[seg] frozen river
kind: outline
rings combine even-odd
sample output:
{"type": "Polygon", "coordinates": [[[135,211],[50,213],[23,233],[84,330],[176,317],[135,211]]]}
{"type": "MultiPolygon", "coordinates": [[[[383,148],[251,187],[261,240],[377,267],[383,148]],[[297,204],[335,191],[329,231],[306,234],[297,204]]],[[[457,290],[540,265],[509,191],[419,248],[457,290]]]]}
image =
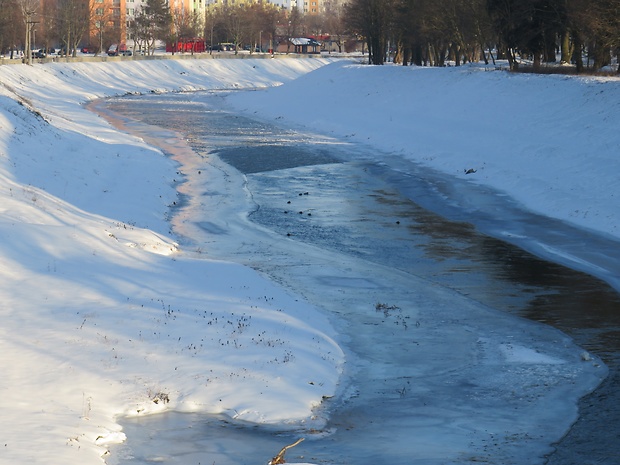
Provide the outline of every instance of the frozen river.
{"type": "Polygon", "coordinates": [[[192,414],[171,414],[122,422],[129,441],[116,449],[111,463],[229,464],[264,463],[282,447],[304,434],[306,441],[286,454],[289,462],[352,464],[542,463],[576,418],[576,398],[594,388],[606,370],[554,328],[514,316],[522,316],[558,327],[575,339],[580,346],[603,357],[612,374],[594,394],[581,402],[581,419],[550,459],[551,463],[582,463],[580,453],[597,463],[618,463],[618,431],[605,425],[618,425],[618,335],[620,308],[617,293],[605,283],[586,274],[536,258],[522,248],[593,271],[596,260],[614,260],[617,244],[519,210],[509,199],[427,171],[385,155],[380,164],[372,151],[314,135],[292,132],[222,111],[219,94],[181,94],[112,100],[107,105],[125,116],[124,128],[159,146],[181,163],[181,200],[170,220],[183,248],[211,258],[231,260],[252,266],[327,311],[338,331],[348,362],[340,393],[323,404],[330,419],[325,430],[311,432],[243,425],[223,418],[192,414]],[[504,238],[523,247],[519,248],[494,237],[504,238]]]}

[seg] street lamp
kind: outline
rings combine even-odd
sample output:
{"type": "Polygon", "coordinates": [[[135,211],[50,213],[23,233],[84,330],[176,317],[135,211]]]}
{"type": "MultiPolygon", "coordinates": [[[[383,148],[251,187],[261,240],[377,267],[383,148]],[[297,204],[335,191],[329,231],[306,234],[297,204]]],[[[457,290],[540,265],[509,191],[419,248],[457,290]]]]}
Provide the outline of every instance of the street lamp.
{"type": "Polygon", "coordinates": [[[209,54],[212,55],[213,49],[213,38],[214,22],[214,18],[212,14],[210,14],[210,23],[211,21],[210,27],[211,25],[210,32],[210,47],[209,54]]]}

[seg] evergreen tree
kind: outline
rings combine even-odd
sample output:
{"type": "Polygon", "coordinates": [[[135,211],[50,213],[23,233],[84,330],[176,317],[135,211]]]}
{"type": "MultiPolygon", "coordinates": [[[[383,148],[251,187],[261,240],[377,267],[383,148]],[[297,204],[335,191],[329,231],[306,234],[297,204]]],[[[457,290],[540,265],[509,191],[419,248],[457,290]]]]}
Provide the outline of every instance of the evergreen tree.
{"type": "Polygon", "coordinates": [[[166,0],[147,0],[147,2],[136,15],[134,20],[130,26],[130,31],[136,43],[145,50],[147,54],[152,55],[155,49],[155,42],[158,40],[166,41],[169,37],[171,33],[171,27],[173,22],[171,13],[166,0]]]}

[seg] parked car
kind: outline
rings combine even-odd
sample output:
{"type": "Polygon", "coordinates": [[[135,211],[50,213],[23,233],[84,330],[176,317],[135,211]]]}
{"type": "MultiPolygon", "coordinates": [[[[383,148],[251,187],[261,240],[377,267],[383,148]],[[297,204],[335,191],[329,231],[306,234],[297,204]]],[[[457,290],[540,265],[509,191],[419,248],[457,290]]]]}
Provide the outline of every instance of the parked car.
{"type": "Polygon", "coordinates": [[[40,49],[38,50],[33,52],[33,57],[36,58],[46,58],[47,56],[46,50],[44,49],[40,49]]]}
{"type": "Polygon", "coordinates": [[[119,54],[123,54],[123,52],[127,52],[127,48],[125,44],[112,44],[108,49],[107,54],[110,56],[119,56],[119,54]]]}
{"type": "Polygon", "coordinates": [[[220,43],[211,47],[211,50],[216,51],[235,51],[235,45],[232,43],[220,43]]]}
{"type": "Polygon", "coordinates": [[[132,56],[133,54],[131,50],[122,50],[121,52],[120,50],[120,55],[125,56],[132,56]]]}
{"type": "Polygon", "coordinates": [[[69,56],[73,54],[73,50],[70,50],[67,54],[67,49],[65,47],[58,49],[57,52],[56,52],[58,56],[69,56]]]}

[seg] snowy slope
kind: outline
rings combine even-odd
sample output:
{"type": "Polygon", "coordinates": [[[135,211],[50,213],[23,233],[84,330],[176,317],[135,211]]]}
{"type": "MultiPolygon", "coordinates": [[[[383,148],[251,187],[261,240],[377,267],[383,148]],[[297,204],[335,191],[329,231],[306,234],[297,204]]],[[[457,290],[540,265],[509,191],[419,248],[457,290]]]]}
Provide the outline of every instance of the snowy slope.
{"type": "Polygon", "coordinates": [[[312,408],[335,391],[343,358],[327,320],[319,312],[243,266],[193,258],[168,236],[167,213],[176,198],[175,165],[158,151],[136,139],[120,133],[81,105],[90,99],[123,93],[277,85],[326,63],[321,60],[244,62],[150,62],[109,65],[90,64],[0,67],[1,92],[0,101],[0,289],[1,303],[0,352],[2,413],[0,463],[70,463],[83,465],[101,463],[107,444],[125,439],[114,417],[123,414],[134,415],[166,410],[221,412],[250,422],[321,422],[320,418],[311,421],[312,408]]]}
{"type": "MultiPolygon", "coordinates": [[[[96,98],[135,93],[266,87],[270,90],[228,97],[236,108],[289,125],[302,126],[374,146],[452,175],[500,189],[532,209],[613,236],[620,236],[615,188],[620,161],[617,157],[620,90],[618,80],[505,74],[475,67],[444,69],[372,67],[323,59],[300,60],[175,60],[0,66],[0,297],[0,353],[2,414],[0,463],[58,463],[87,465],[101,463],[106,444],[124,439],[115,417],[125,414],[145,414],[167,409],[221,413],[253,422],[289,422],[320,426],[323,419],[313,417],[312,407],[335,392],[344,359],[336,334],[322,313],[241,265],[199,259],[177,246],[169,235],[167,215],[177,196],[176,166],[158,150],[115,129],[82,105],[96,98]]],[[[556,363],[525,348],[505,347],[504,357],[546,365],[556,363]]]]}

